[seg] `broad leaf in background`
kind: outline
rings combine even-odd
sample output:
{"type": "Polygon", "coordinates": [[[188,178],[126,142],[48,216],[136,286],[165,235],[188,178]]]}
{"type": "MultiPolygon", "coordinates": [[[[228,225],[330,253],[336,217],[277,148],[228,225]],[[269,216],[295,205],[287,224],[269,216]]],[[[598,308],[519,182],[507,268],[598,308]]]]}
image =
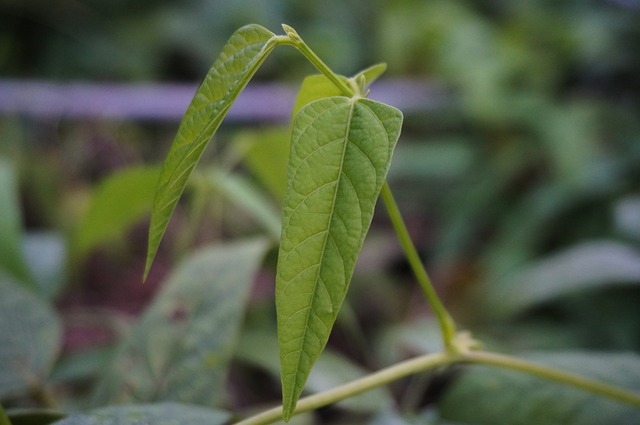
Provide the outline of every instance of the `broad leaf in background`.
{"type": "Polygon", "coordinates": [[[116,240],[127,232],[131,226],[144,217],[151,209],[154,194],[154,190],[160,170],[156,167],[145,167],[141,166],[122,170],[108,177],[96,188],[91,200],[88,211],[76,230],[74,242],[72,246],[76,255],[84,255],[99,245],[116,240]]]}
{"type": "Polygon", "coordinates": [[[280,236],[280,216],[279,212],[265,195],[247,179],[243,176],[239,174],[234,174],[215,169],[206,175],[208,179],[218,192],[234,204],[252,216],[263,228],[266,232],[271,237],[277,242],[280,236]]]}
{"type": "Polygon", "coordinates": [[[228,369],[228,362],[233,354],[251,285],[268,245],[264,239],[252,240],[208,247],[197,252],[180,265],[166,283],[118,351],[113,363],[104,376],[96,391],[95,402],[102,404],[131,402],[174,401],[213,406],[224,396],[222,388],[228,369]]]}
{"type": "Polygon", "coordinates": [[[6,279],[0,278],[0,398],[10,395],[14,395],[29,390],[35,384],[40,384],[46,380],[61,347],[62,326],[58,317],[48,304],[29,292],[6,279]]]}
{"type": "Polygon", "coordinates": [[[289,129],[285,127],[275,127],[273,128],[262,128],[258,130],[242,131],[234,139],[234,146],[244,151],[242,157],[244,163],[259,182],[274,195],[281,204],[285,192],[287,180],[287,168],[290,146],[289,129]]]}
{"type": "Polygon", "coordinates": [[[157,425],[224,425],[230,417],[229,413],[219,410],[212,410],[184,404],[167,402],[147,405],[115,406],[97,409],[84,414],[76,414],[54,423],[56,425],[146,425],[150,424],[157,425]]]}
{"type": "Polygon", "coordinates": [[[61,292],[65,283],[67,282],[67,240],[61,232],[47,231],[49,232],[30,232],[25,234],[23,246],[25,260],[33,277],[36,284],[38,295],[49,300],[54,300],[61,292]]]}
{"type": "Polygon", "coordinates": [[[10,162],[0,157],[0,271],[12,276],[17,279],[22,283],[29,284],[32,282],[32,278],[27,267],[23,256],[21,216],[18,197],[18,185],[15,171],[10,162]]]}
{"type": "Polygon", "coordinates": [[[608,287],[612,285],[640,285],[640,252],[630,246],[614,241],[592,241],[571,248],[547,258],[537,261],[521,270],[496,286],[500,288],[499,292],[489,296],[495,301],[491,308],[493,314],[513,314],[533,306],[576,291],[600,287],[608,287]]]}
{"type": "Polygon", "coordinates": [[[145,276],[146,277],[170,218],[186,185],[190,175],[200,158],[205,148],[214,135],[232,104],[265,59],[278,43],[276,36],[271,32],[261,26],[252,24],[239,29],[229,39],[199,88],[186,112],[169,152],[164,162],[156,191],[152,212],[145,276]]]}
{"type": "Polygon", "coordinates": [[[615,219],[615,224],[618,231],[627,236],[635,238],[636,240],[640,240],[640,196],[629,196],[622,199],[616,204],[614,213],[615,219]]]}
{"type": "Polygon", "coordinates": [[[392,107],[363,98],[331,97],[312,102],[301,110],[292,126],[292,141],[288,177],[288,185],[284,203],[282,234],[278,262],[276,284],[276,299],[285,420],[291,417],[310,370],[325,346],[339,310],[344,300],[358,255],[371,222],[376,201],[387,173],[394,148],[400,133],[402,118],[401,112],[392,107]]]}
{"type": "MultiPolygon", "coordinates": [[[[447,390],[439,406],[443,418],[464,423],[482,423],[496,425],[554,425],[558,424],[587,425],[603,425],[607,424],[628,425],[640,423],[640,408],[625,403],[519,372],[487,366],[469,366],[447,390]]],[[[634,354],[558,353],[542,353],[528,356],[530,360],[546,364],[598,380],[640,392],[640,357],[634,354]]]]}

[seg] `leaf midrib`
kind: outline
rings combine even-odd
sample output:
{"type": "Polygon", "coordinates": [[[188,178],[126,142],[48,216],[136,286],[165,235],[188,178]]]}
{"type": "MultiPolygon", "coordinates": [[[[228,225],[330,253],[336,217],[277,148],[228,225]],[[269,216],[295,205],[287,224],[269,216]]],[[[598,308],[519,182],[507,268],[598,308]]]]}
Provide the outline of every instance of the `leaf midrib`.
{"type": "MultiPolygon", "coordinates": [[[[303,336],[301,347],[296,359],[296,364],[295,371],[299,370],[301,356],[303,352],[306,353],[304,349],[307,343],[306,332],[311,330],[309,326],[309,320],[312,310],[314,310],[314,303],[318,288],[318,282],[320,279],[320,274],[326,251],[327,242],[330,235],[330,226],[334,216],[335,207],[340,183],[343,173],[344,163],[350,132],[351,124],[355,109],[356,100],[349,99],[350,108],[345,130],[344,142],[336,184],[331,205],[331,210],[327,222],[327,229],[325,232],[322,248],[322,252],[314,280],[313,293],[311,305],[307,310],[304,321],[305,333],[303,336]]],[[[295,394],[291,394],[290,399],[287,404],[292,405],[295,398],[295,394]]],[[[333,307],[333,300],[329,297],[332,307],[332,314],[334,314],[333,307]]],[[[298,390],[296,378],[296,385],[295,390],[298,390]]],[[[325,286],[325,289],[329,295],[328,289],[325,286]]],[[[293,373],[297,375],[298,372],[293,373]]]]}

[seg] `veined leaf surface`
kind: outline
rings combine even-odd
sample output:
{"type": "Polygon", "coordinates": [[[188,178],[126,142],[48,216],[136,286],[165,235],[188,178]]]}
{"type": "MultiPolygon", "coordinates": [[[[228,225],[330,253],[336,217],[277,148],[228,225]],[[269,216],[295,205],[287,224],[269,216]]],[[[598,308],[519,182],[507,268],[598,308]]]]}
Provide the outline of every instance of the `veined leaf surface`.
{"type": "Polygon", "coordinates": [[[232,104],[268,55],[278,43],[278,39],[273,33],[258,25],[253,24],[241,28],[232,35],[200,86],[186,112],[163,166],[158,183],[152,211],[145,277],[146,277],[170,218],[192,172],[208,143],[214,135],[232,104]]]}
{"type": "Polygon", "coordinates": [[[392,153],[400,133],[402,114],[395,108],[363,98],[330,97],[310,103],[301,110],[292,125],[292,141],[287,188],[284,201],[283,222],[276,283],[276,299],[283,393],[284,419],[288,420],[293,414],[297,400],[314,363],[325,346],[339,310],[345,297],[356,261],[372,219],[375,204],[390,164],[392,153]]]}

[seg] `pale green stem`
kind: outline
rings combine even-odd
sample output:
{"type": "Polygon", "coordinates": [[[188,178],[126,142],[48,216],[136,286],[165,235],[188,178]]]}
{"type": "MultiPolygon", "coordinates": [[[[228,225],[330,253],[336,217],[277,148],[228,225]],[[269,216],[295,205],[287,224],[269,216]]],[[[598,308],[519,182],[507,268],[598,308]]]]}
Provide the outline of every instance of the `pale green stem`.
{"type": "MultiPolygon", "coordinates": [[[[419,372],[433,369],[437,367],[448,365],[456,361],[455,357],[445,353],[429,354],[402,362],[330,390],[302,398],[297,402],[295,414],[307,412],[329,405],[356,395],[387,384],[402,378],[419,372]]],[[[272,423],[282,419],[282,407],[278,406],[237,423],[237,425],[259,425],[272,423]]]]}
{"type": "MultiPolygon", "coordinates": [[[[490,365],[515,370],[608,397],[635,406],[640,406],[640,394],[560,370],[521,359],[489,352],[476,351],[465,353],[451,353],[445,352],[425,355],[402,362],[330,390],[300,399],[296,407],[295,414],[299,414],[315,410],[387,384],[408,376],[433,370],[437,368],[461,363],[490,365]]],[[[236,425],[263,425],[272,423],[282,419],[282,407],[278,406],[236,423],[236,425]]]]}
{"type": "Polygon", "coordinates": [[[561,383],[570,386],[578,388],[597,394],[622,401],[631,405],[640,406],[640,394],[636,393],[611,385],[572,373],[556,369],[529,361],[514,357],[490,352],[478,351],[472,351],[465,354],[462,361],[477,364],[482,364],[500,367],[520,371],[532,375],[561,383]]]}
{"type": "Polygon", "coordinates": [[[386,208],[390,219],[403,249],[410,266],[438,320],[442,333],[444,345],[448,350],[455,350],[454,343],[456,335],[456,326],[454,321],[442,303],[425,269],[409,234],[401,214],[387,182],[384,182],[381,192],[381,197],[386,208]]]}
{"type": "Polygon", "coordinates": [[[337,76],[307,45],[293,28],[284,24],[282,26],[288,36],[281,38],[281,44],[289,44],[297,48],[317,69],[329,79],[342,91],[345,96],[351,97],[358,94],[358,90],[348,84],[337,76]]]}

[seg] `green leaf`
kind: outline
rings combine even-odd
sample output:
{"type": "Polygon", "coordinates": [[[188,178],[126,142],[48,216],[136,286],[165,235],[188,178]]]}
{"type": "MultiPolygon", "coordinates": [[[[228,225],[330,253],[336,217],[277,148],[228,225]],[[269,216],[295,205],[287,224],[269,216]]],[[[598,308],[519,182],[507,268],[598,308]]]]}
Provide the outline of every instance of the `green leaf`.
{"type": "Polygon", "coordinates": [[[32,283],[33,280],[27,267],[23,256],[22,245],[22,235],[21,216],[18,197],[18,185],[15,170],[9,161],[0,158],[0,270],[14,277],[24,283],[32,283]]]}
{"type": "Polygon", "coordinates": [[[57,356],[61,345],[62,328],[59,318],[49,305],[28,291],[5,279],[0,278],[0,398],[27,391],[35,384],[40,384],[46,379],[57,356]]]}
{"type": "Polygon", "coordinates": [[[0,406],[0,425],[12,425],[8,417],[5,412],[3,407],[1,403],[0,406]]]}
{"type": "MultiPolygon", "coordinates": [[[[519,372],[494,367],[472,366],[462,374],[446,392],[440,404],[440,411],[443,418],[464,423],[483,423],[495,425],[544,425],[569,424],[575,425],[640,424],[640,409],[625,403],[519,372]]],[[[547,353],[528,356],[531,360],[640,392],[640,356],[633,354],[559,353],[551,354],[547,353]]]]}
{"type": "Polygon", "coordinates": [[[287,181],[287,167],[290,147],[289,128],[276,127],[263,129],[239,132],[234,139],[235,145],[246,151],[243,157],[243,162],[260,183],[273,194],[280,203],[283,199],[287,181]]]}
{"type": "Polygon", "coordinates": [[[262,192],[251,183],[251,181],[238,174],[232,174],[216,169],[211,172],[208,177],[217,190],[226,198],[249,213],[258,223],[260,223],[270,236],[277,242],[280,236],[281,225],[279,212],[274,206],[272,202],[264,196],[262,192]]]}
{"type": "Polygon", "coordinates": [[[358,81],[358,79],[363,79],[365,83],[365,87],[372,83],[382,75],[383,75],[387,68],[387,63],[378,63],[367,68],[363,70],[356,74],[353,78],[354,80],[358,81]]]}
{"type": "MultiPolygon", "coordinates": [[[[303,107],[314,101],[329,97],[340,96],[343,92],[328,78],[322,74],[316,74],[305,77],[297,96],[292,113],[292,117],[295,118],[303,107]]],[[[337,76],[340,78],[347,84],[349,84],[347,78],[343,76],[337,76]]]]}
{"type": "Polygon", "coordinates": [[[92,410],[85,414],[75,414],[53,424],[58,425],[145,425],[149,424],[158,425],[221,425],[226,424],[230,416],[227,412],[219,410],[212,410],[184,404],[168,403],[147,404],[124,406],[114,406],[92,410]]]}
{"type": "Polygon", "coordinates": [[[297,401],[311,368],[326,344],[329,334],[348,289],[356,260],[371,222],[376,201],[388,170],[394,148],[400,133],[402,116],[395,108],[363,98],[331,97],[312,102],[301,110],[293,124],[288,184],[284,202],[282,234],[277,270],[276,299],[285,421],[292,416],[297,401]]]}
{"type": "Polygon", "coordinates": [[[495,293],[487,295],[495,302],[491,309],[493,314],[509,315],[564,295],[582,290],[615,285],[636,285],[640,283],[640,252],[630,246],[613,241],[593,241],[572,247],[564,251],[533,263],[506,278],[496,286],[495,293]]]}
{"type": "Polygon", "coordinates": [[[143,315],[138,323],[119,349],[112,365],[107,371],[95,394],[95,401],[100,404],[168,400],[213,406],[220,400],[230,358],[234,351],[250,288],[268,245],[265,240],[257,239],[209,247],[194,254],[178,267],[143,315]]]}
{"type": "MultiPolygon", "coordinates": [[[[293,117],[297,116],[298,112],[306,105],[316,100],[324,98],[342,95],[342,91],[328,78],[322,74],[309,75],[304,79],[296,99],[292,113],[293,117]]],[[[365,87],[374,81],[386,71],[387,65],[382,63],[364,69],[351,78],[357,82],[360,79],[364,81],[365,87]]],[[[338,75],[337,77],[346,83],[346,85],[350,85],[349,78],[338,75]]]]}
{"type": "Polygon", "coordinates": [[[278,38],[272,33],[259,25],[248,25],[236,31],[228,41],[199,88],[186,112],[169,152],[164,162],[156,191],[152,212],[145,274],[146,278],[170,218],[187,183],[189,177],[200,158],[205,148],[214,135],[232,104],[265,59],[278,43],[278,38]]]}
{"type": "Polygon", "coordinates": [[[113,241],[127,232],[129,228],[149,212],[153,203],[154,189],[158,179],[159,171],[158,167],[146,167],[134,167],[114,173],[99,184],[92,197],[88,211],[76,230],[73,246],[76,255],[82,255],[102,244],[113,241]]]}

